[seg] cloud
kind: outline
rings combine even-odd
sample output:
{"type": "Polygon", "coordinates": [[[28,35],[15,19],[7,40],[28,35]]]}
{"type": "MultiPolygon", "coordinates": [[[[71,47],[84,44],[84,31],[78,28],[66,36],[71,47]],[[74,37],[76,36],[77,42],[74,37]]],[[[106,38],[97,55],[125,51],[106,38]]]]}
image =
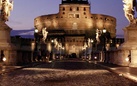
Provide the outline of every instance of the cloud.
{"type": "Polygon", "coordinates": [[[6,24],[10,27],[15,30],[28,30],[30,28],[34,28],[34,26],[32,26],[32,24],[26,21],[27,22],[22,22],[21,20],[21,22],[14,20],[16,21],[12,20],[11,21],[7,21],[6,24]]]}
{"type": "Polygon", "coordinates": [[[22,24],[22,22],[13,20],[10,20],[6,23],[11,24],[22,24]]]}
{"type": "Polygon", "coordinates": [[[17,34],[20,35],[34,35],[34,31],[30,31],[28,32],[24,32],[17,34]]]}
{"type": "Polygon", "coordinates": [[[17,35],[22,37],[23,38],[34,38],[34,29],[32,28],[33,29],[23,30],[11,30],[10,36],[11,35],[12,36],[16,36],[17,35]]]}

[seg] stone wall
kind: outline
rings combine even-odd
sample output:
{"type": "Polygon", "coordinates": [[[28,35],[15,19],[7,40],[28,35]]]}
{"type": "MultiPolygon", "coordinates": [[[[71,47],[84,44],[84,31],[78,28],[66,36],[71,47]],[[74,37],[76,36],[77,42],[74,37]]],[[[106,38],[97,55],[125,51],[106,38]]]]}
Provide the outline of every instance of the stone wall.
{"type": "Polygon", "coordinates": [[[123,50],[115,49],[117,50],[110,51],[106,53],[107,55],[109,52],[109,56],[105,57],[110,59],[109,60],[108,63],[117,64],[118,65],[125,66],[129,66],[130,62],[128,59],[129,54],[129,50],[123,50]]]}
{"type": "Polygon", "coordinates": [[[97,28],[100,29],[106,28],[111,34],[111,37],[115,37],[116,35],[116,18],[113,17],[108,15],[98,14],[94,14],[90,13],[90,6],[88,3],[87,5],[85,4],[81,5],[77,4],[60,4],[59,11],[59,13],[55,14],[47,15],[43,15],[38,17],[34,19],[34,25],[39,31],[40,33],[42,28],[47,27],[47,30],[57,29],[72,30],[78,30],[76,29],[80,30],[83,29],[81,30],[97,29],[97,28]]]}
{"type": "MultiPolygon", "coordinates": [[[[19,36],[13,36],[15,37],[11,37],[11,43],[15,45],[13,46],[16,46],[17,50],[16,48],[16,56],[17,54],[16,58],[12,59],[15,60],[16,63],[14,64],[19,65],[29,63],[33,61],[33,54],[35,46],[34,41],[33,39],[26,38],[22,38],[19,36]]],[[[13,61],[11,60],[10,60],[11,62],[13,61]]]]}

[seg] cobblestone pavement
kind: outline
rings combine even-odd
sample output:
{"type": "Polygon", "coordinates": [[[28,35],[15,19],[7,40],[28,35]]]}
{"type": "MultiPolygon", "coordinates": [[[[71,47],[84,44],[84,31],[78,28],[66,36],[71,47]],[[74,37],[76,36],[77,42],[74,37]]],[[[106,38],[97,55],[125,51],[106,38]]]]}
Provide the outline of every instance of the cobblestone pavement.
{"type": "Polygon", "coordinates": [[[18,69],[22,67],[20,66],[0,66],[0,74],[6,73],[11,71],[15,71],[13,70],[18,69]]]}
{"type": "Polygon", "coordinates": [[[92,63],[82,62],[55,62],[53,63],[43,63],[39,64],[34,67],[25,68],[14,71],[0,75],[0,86],[137,86],[137,83],[136,83],[125,78],[112,73],[92,63]]]}

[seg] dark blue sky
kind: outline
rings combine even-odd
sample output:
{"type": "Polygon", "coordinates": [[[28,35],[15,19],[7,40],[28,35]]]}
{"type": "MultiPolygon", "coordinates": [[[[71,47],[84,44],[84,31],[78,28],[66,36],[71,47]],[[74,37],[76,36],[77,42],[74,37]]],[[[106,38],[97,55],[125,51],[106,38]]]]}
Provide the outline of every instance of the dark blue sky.
{"type": "MultiPolygon", "coordinates": [[[[9,17],[9,21],[6,23],[14,30],[23,30],[30,29],[34,28],[34,18],[41,15],[44,15],[58,13],[59,9],[59,4],[61,4],[61,0],[14,0],[14,8],[12,12],[11,10],[11,16],[9,17]]],[[[122,0],[89,0],[89,1],[91,4],[91,13],[99,14],[103,14],[112,16],[116,18],[117,20],[117,28],[116,26],[117,31],[117,35],[119,35],[123,34],[123,30],[122,29],[129,24],[129,23],[125,17],[124,14],[123,8],[123,4],[122,0]]]]}

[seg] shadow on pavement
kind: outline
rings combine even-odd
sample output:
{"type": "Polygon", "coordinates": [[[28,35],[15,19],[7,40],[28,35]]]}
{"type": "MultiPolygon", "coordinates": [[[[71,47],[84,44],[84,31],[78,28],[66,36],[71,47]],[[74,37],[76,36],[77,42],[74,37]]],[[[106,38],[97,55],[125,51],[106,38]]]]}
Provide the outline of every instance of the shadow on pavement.
{"type": "Polygon", "coordinates": [[[122,66],[115,64],[110,63],[98,62],[98,64],[102,65],[113,68],[118,67],[125,67],[127,66],[122,66]]]}
{"type": "Polygon", "coordinates": [[[96,70],[99,69],[97,70],[102,70],[104,69],[100,66],[93,63],[91,63],[84,61],[75,61],[77,62],[73,61],[74,62],[70,61],[61,61],[63,62],[59,61],[55,61],[50,63],[42,62],[38,62],[31,64],[33,65],[31,65],[27,67],[38,68],[45,68],[58,69],[73,70],[82,70],[86,69],[84,70],[89,69],[96,70]]]}

